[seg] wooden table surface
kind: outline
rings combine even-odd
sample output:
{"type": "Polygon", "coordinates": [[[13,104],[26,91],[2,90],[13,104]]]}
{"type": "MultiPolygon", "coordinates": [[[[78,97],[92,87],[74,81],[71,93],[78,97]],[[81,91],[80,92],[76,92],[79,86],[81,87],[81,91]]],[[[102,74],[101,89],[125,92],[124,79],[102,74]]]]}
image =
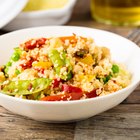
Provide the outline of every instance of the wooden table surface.
{"type": "MultiPolygon", "coordinates": [[[[0,107],[0,140],[32,140],[36,139],[41,140],[140,140],[140,85],[126,100],[119,105],[112,109],[86,120],[78,122],[65,124],[53,124],[38,122],[25,117],[19,116],[12,113],[8,111],[1,106],[0,107]]],[[[110,31],[121,35],[126,37],[135,31],[137,27],[121,27],[106,25],[98,23],[91,19],[90,15],[89,6],[89,0],[78,0],[76,5],[71,19],[66,25],[86,26],[87,27],[102,29],[110,31]]],[[[0,29],[0,34],[4,34],[6,32],[0,29]]]]}

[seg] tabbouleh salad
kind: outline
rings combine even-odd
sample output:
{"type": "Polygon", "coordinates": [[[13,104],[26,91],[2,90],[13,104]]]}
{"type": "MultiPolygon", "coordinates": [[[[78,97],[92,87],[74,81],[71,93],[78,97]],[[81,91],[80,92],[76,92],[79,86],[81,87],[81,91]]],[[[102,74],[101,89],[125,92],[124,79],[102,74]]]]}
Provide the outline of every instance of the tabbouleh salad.
{"type": "Polygon", "coordinates": [[[71,36],[58,37],[44,38],[37,38],[28,40],[18,46],[19,47],[14,48],[14,52],[11,57],[9,61],[5,65],[0,67],[0,91],[4,94],[20,98],[32,100],[51,101],[63,101],[78,100],[97,97],[106,95],[122,89],[126,87],[130,84],[131,80],[131,75],[122,64],[119,64],[111,60],[110,50],[105,47],[97,46],[92,38],[88,38],[77,36],[74,34],[71,36]]]}

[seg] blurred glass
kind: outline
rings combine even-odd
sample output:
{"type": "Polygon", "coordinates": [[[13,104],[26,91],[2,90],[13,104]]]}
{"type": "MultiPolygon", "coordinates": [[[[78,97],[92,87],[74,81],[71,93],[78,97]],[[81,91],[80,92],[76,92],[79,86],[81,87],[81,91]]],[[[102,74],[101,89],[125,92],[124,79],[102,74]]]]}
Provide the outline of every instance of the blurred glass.
{"type": "Polygon", "coordinates": [[[98,21],[101,22],[109,24],[122,25],[129,25],[136,26],[140,25],[140,0],[91,0],[91,13],[93,18],[98,21]]]}

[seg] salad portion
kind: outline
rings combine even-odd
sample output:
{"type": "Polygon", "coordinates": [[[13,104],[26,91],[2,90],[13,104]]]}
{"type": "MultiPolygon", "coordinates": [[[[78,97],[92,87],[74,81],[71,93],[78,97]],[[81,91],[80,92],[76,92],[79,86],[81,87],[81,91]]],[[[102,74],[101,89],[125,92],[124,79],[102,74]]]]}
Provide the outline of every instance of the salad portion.
{"type": "Polygon", "coordinates": [[[47,38],[40,38],[30,39],[16,47],[9,61],[4,65],[0,67],[0,91],[1,93],[20,98],[32,100],[51,101],[61,101],[80,100],[88,98],[93,98],[99,96],[103,96],[114,92],[122,89],[126,87],[130,84],[131,80],[131,75],[126,69],[124,65],[114,62],[111,58],[110,50],[105,47],[97,46],[92,38],[87,38],[73,34],[72,36],[55,37],[47,38]]]}

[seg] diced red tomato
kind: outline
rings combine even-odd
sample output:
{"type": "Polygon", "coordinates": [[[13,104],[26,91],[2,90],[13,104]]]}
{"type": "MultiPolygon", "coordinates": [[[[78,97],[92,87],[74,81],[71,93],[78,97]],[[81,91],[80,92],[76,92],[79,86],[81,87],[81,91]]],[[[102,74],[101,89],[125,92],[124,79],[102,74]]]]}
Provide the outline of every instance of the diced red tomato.
{"type": "Polygon", "coordinates": [[[41,38],[37,40],[37,44],[40,46],[44,45],[47,39],[45,38],[41,38]]]}
{"type": "Polygon", "coordinates": [[[26,42],[25,41],[25,45],[24,49],[27,50],[34,49],[36,46],[36,41],[34,40],[30,40],[26,42]]]}
{"type": "Polygon", "coordinates": [[[53,82],[53,88],[59,87],[61,80],[62,79],[54,79],[53,82]]]}
{"type": "Polygon", "coordinates": [[[32,66],[32,64],[34,60],[33,59],[29,59],[31,60],[24,62],[26,63],[19,65],[24,69],[31,68],[32,66]]]}
{"type": "Polygon", "coordinates": [[[39,47],[45,44],[46,38],[41,38],[36,40],[32,39],[26,42],[25,43],[25,47],[24,48],[25,50],[29,50],[33,49],[37,47],[39,47]]]}
{"type": "Polygon", "coordinates": [[[92,98],[97,97],[96,90],[95,89],[90,92],[87,92],[86,95],[87,98],[92,98]]]}
{"type": "Polygon", "coordinates": [[[82,89],[77,87],[71,86],[72,85],[63,84],[62,87],[62,91],[66,92],[67,93],[82,93],[82,89]]]}

